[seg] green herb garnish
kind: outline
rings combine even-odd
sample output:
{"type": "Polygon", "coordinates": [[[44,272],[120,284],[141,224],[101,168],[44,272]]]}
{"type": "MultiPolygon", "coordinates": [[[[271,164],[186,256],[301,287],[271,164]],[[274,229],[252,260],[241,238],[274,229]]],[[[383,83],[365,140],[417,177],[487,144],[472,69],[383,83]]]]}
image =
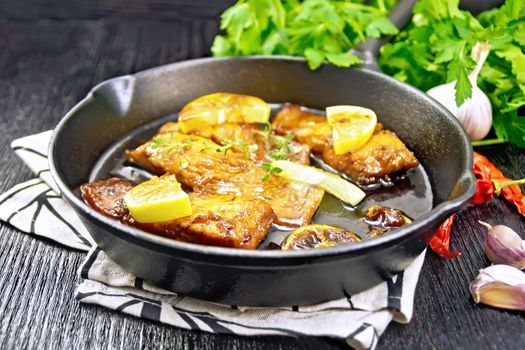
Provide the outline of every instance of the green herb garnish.
{"type": "Polygon", "coordinates": [[[170,140],[167,141],[155,135],[152,139],[152,143],[151,148],[154,149],[158,149],[163,148],[165,151],[167,156],[168,155],[175,149],[184,147],[184,146],[193,144],[196,145],[197,143],[188,138],[188,139],[184,140],[181,142],[172,142],[170,136],[170,140]]]}
{"type": "Polygon", "coordinates": [[[392,0],[382,0],[368,1],[369,5],[365,5],[363,0],[344,1],[330,0],[240,0],[221,15],[221,28],[226,33],[216,37],[211,50],[214,56],[225,56],[267,54],[302,56],[306,58],[311,69],[317,69],[325,60],[338,67],[348,67],[362,63],[358,57],[347,52],[352,48],[363,41],[368,37],[378,38],[384,35],[392,35],[397,33],[397,29],[386,17],[389,9],[396,3],[392,0]]]}
{"type": "MultiPolygon", "coordinates": [[[[268,152],[267,156],[273,160],[282,160],[286,158],[292,151],[290,145],[293,140],[294,135],[279,136],[271,134],[268,136],[277,140],[278,146],[277,150],[272,150],[268,152]]],[[[263,163],[261,167],[266,170],[266,174],[263,177],[263,181],[267,181],[270,177],[271,174],[279,173],[283,170],[272,165],[272,163],[263,163]]]]}
{"type": "Polygon", "coordinates": [[[491,51],[480,73],[477,83],[490,99],[493,109],[493,127],[498,138],[510,142],[525,149],[525,2],[521,0],[507,0],[503,6],[483,12],[476,17],[467,11],[461,11],[458,7],[459,0],[420,0],[414,7],[414,15],[410,24],[396,36],[394,40],[382,48],[379,63],[384,72],[426,91],[433,87],[456,80],[456,104],[460,105],[472,95],[472,84],[468,77],[475,65],[469,54],[477,42],[488,42],[491,46],[491,51]]]}
{"type": "Polygon", "coordinates": [[[282,172],[284,170],[280,168],[275,166],[271,163],[264,163],[260,166],[265,170],[266,170],[266,174],[264,175],[262,179],[263,181],[267,181],[270,179],[270,175],[273,174],[277,174],[282,172]]]}
{"type": "Polygon", "coordinates": [[[250,157],[259,147],[255,144],[247,144],[243,141],[239,139],[225,139],[221,140],[221,145],[217,146],[215,145],[211,145],[203,141],[199,142],[195,142],[190,138],[186,139],[181,142],[171,142],[171,140],[167,141],[157,136],[152,137],[152,142],[151,149],[157,149],[161,148],[165,149],[167,156],[174,150],[188,145],[197,146],[201,146],[200,151],[202,152],[208,150],[214,150],[218,153],[222,153],[226,155],[232,148],[236,146],[240,148],[243,152],[246,157],[250,157]]]}
{"type": "Polygon", "coordinates": [[[221,142],[222,146],[216,149],[217,152],[224,152],[225,155],[228,150],[229,150],[236,146],[237,147],[238,147],[243,151],[244,155],[248,158],[258,149],[258,145],[254,144],[246,144],[243,140],[239,139],[222,139],[221,142]]]}

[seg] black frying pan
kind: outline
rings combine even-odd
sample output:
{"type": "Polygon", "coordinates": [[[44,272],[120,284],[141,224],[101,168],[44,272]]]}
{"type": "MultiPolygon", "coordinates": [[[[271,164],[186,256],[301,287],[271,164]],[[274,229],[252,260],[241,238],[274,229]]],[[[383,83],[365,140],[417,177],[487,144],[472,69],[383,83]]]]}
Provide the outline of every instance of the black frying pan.
{"type": "MultiPolygon", "coordinates": [[[[50,147],[50,170],[65,199],[73,206],[99,246],[115,261],[133,274],[169,290],[207,300],[238,305],[277,305],[310,304],[338,298],[361,291],[379,283],[406,268],[423,250],[435,230],[450,214],[459,210],[475,192],[475,179],[472,173],[472,151],[469,140],[457,120],[439,104],[420,91],[385,75],[372,70],[371,51],[364,51],[361,55],[369,58],[365,69],[341,69],[327,65],[314,72],[310,71],[303,59],[288,57],[207,58],[172,64],[109,80],[98,85],[64,117],[55,130],[50,147]],[[98,213],[80,199],[74,190],[92,177],[109,176],[110,168],[121,161],[122,148],[141,142],[140,138],[150,137],[162,118],[180,110],[187,102],[199,96],[217,91],[250,94],[275,103],[292,102],[318,109],[337,104],[354,104],[372,108],[386,127],[395,131],[416,155],[422,164],[431,187],[431,210],[419,214],[414,223],[382,236],[351,245],[301,251],[245,250],[197,245],[173,240],[148,233],[122,224],[98,213]]],[[[377,50],[379,45],[370,42],[360,48],[377,50]]]]}

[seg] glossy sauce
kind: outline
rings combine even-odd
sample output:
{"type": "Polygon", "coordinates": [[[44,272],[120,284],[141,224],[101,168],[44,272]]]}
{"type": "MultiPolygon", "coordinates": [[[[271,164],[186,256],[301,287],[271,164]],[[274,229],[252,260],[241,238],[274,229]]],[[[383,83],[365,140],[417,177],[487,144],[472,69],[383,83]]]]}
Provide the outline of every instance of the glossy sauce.
{"type": "MultiPolygon", "coordinates": [[[[364,219],[368,207],[375,204],[398,209],[414,220],[432,209],[433,197],[429,180],[424,168],[420,165],[397,180],[386,179],[370,186],[360,186],[368,195],[355,209],[329,194],[325,193],[322,202],[312,220],[313,223],[341,226],[357,234],[364,240],[374,238],[366,233],[371,229],[364,219]]],[[[124,156],[125,150],[134,148],[151,139],[163,124],[176,119],[176,115],[170,115],[140,127],[131,132],[110,146],[106,152],[99,158],[90,175],[89,182],[115,176],[123,177],[135,182],[141,182],[151,178],[151,174],[140,168],[126,164],[124,156]]],[[[291,231],[274,225],[259,249],[275,249],[277,244],[281,243],[291,231]]],[[[327,169],[326,165],[318,159],[313,158],[311,164],[327,169]]],[[[281,104],[271,104],[273,114],[280,108],[281,104]]],[[[323,114],[317,110],[309,110],[314,113],[323,114]]]]}

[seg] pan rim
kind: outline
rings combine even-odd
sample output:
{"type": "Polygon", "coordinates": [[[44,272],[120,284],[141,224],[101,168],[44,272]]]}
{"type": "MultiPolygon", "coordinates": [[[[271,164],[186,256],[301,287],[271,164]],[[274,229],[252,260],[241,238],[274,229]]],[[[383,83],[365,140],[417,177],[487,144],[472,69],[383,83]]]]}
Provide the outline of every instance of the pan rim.
{"type": "Polygon", "coordinates": [[[475,177],[472,171],[473,155],[469,139],[458,121],[443,106],[420,90],[397,80],[385,74],[364,68],[352,68],[374,75],[416,95],[431,104],[453,122],[459,130],[463,143],[467,146],[465,167],[458,180],[467,183],[467,189],[454,199],[443,202],[433,208],[411,224],[395,230],[391,233],[369,240],[347,245],[342,245],[320,249],[289,251],[267,250],[249,250],[233,248],[202,245],[184,242],[156,235],[124,224],[99,213],[78,198],[60,176],[54,155],[56,143],[68,121],[74,117],[79,109],[90,103],[93,98],[93,93],[102,85],[114,80],[124,77],[139,77],[169,67],[181,67],[215,62],[236,60],[243,61],[277,61],[306,63],[306,59],[290,56],[280,56],[259,55],[243,57],[201,58],[172,63],[152,68],[135,73],[106,80],[98,84],[62,118],[55,128],[49,146],[49,166],[51,174],[63,197],[86,217],[112,229],[112,232],[130,236],[137,240],[142,240],[146,243],[160,246],[165,249],[206,256],[229,257],[251,259],[286,259],[299,260],[323,257],[329,257],[353,254],[363,254],[375,248],[380,249],[415,235],[429,225],[433,225],[438,219],[447,217],[458,209],[472,197],[476,191],[475,177]]]}

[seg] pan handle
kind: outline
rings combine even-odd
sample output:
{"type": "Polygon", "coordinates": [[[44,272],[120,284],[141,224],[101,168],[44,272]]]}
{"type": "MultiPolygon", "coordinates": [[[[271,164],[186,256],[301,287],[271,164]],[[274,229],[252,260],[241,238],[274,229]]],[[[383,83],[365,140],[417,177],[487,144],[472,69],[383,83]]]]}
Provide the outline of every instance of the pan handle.
{"type": "MultiPolygon", "coordinates": [[[[383,39],[368,38],[367,40],[350,50],[350,53],[357,56],[363,60],[363,67],[371,70],[380,71],[377,61],[377,57],[380,47],[391,38],[383,39]]],[[[400,30],[408,23],[412,15],[412,8],[417,0],[400,0],[394,9],[390,13],[388,17],[393,24],[400,30]]]]}

